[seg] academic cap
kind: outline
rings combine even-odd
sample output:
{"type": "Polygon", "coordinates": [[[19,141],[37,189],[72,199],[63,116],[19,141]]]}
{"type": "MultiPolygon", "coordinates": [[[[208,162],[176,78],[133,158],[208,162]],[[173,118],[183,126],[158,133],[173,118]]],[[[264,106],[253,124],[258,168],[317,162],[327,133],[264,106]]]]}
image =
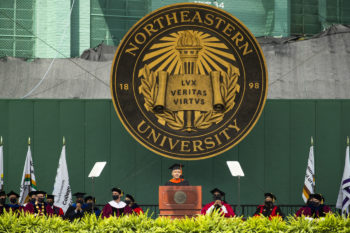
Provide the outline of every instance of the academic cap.
{"type": "Polygon", "coordinates": [[[135,200],[133,196],[129,194],[128,195],[127,193],[125,197],[129,198],[132,202],[135,202],[135,200]]]}
{"type": "Polygon", "coordinates": [[[15,191],[11,191],[6,195],[9,197],[12,195],[15,195],[18,199],[19,196],[20,195],[14,192],[15,191]]]}
{"type": "Polygon", "coordinates": [[[222,196],[225,196],[225,192],[222,191],[217,188],[215,188],[209,192],[212,193],[214,195],[215,192],[219,192],[222,196]]]}
{"type": "Polygon", "coordinates": [[[84,201],[87,202],[89,200],[93,200],[91,201],[95,202],[95,198],[91,196],[86,196],[88,197],[85,197],[84,201]]]}
{"type": "Polygon", "coordinates": [[[84,197],[86,193],[78,192],[74,193],[73,196],[75,196],[77,198],[83,198],[84,197]]]}
{"type": "Polygon", "coordinates": [[[184,165],[176,163],[169,167],[170,170],[176,170],[181,169],[185,166],[184,165]]]}
{"type": "Polygon", "coordinates": [[[0,192],[0,196],[6,196],[6,195],[5,191],[1,190],[0,192]]]}
{"type": "Polygon", "coordinates": [[[36,195],[36,191],[30,191],[28,195],[28,196],[32,197],[30,196],[36,195]]]}
{"type": "Polygon", "coordinates": [[[45,195],[48,194],[44,191],[39,190],[41,191],[36,191],[35,193],[36,195],[41,194],[45,195]]]}
{"type": "Polygon", "coordinates": [[[54,195],[47,195],[47,199],[53,199],[54,201],[54,195]]]}
{"type": "Polygon", "coordinates": [[[320,194],[310,194],[309,196],[309,200],[310,199],[314,198],[320,201],[324,200],[323,196],[320,194]]]}
{"type": "Polygon", "coordinates": [[[122,190],[119,188],[117,188],[115,187],[110,190],[113,192],[118,192],[119,194],[123,194],[122,190]]]}
{"type": "Polygon", "coordinates": [[[264,196],[265,198],[269,197],[275,200],[277,200],[276,196],[274,194],[270,193],[265,193],[264,196]]]}

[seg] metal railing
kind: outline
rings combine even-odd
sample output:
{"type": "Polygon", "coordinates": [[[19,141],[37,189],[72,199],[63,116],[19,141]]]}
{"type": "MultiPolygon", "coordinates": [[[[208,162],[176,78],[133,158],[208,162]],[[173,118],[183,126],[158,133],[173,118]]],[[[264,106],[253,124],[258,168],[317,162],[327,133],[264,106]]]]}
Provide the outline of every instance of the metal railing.
{"type": "MultiPolygon", "coordinates": [[[[253,216],[258,206],[258,204],[256,205],[250,204],[246,204],[244,205],[240,205],[239,209],[237,205],[231,205],[235,213],[243,216],[244,217],[249,217],[253,216]]],[[[141,203],[139,206],[146,212],[147,210],[149,215],[152,215],[152,218],[157,218],[159,215],[159,206],[154,204],[142,205],[141,203]]],[[[285,215],[286,216],[292,215],[293,216],[301,206],[302,205],[298,205],[294,204],[292,205],[278,205],[281,209],[281,210],[285,215]]],[[[339,210],[335,209],[335,205],[329,205],[331,208],[332,212],[339,212],[337,211],[339,210]]],[[[103,206],[104,205],[96,205],[102,210],[103,206]]]]}

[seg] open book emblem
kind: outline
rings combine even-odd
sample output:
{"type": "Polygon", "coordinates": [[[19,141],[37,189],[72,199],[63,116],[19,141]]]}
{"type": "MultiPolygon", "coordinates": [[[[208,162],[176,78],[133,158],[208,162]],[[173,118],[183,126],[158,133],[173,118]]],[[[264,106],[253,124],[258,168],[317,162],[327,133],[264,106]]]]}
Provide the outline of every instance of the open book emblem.
{"type": "Polygon", "coordinates": [[[212,124],[216,124],[222,121],[225,114],[234,107],[236,94],[241,90],[238,81],[240,74],[239,69],[230,63],[235,60],[232,54],[218,49],[223,48],[229,49],[224,43],[220,42],[218,38],[211,36],[207,33],[197,31],[188,30],[175,33],[159,40],[167,42],[155,43],[151,48],[151,51],[144,56],[144,61],[169,53],[169,57],[161,61],[160,67],[165,63],[169,63],[166,71],[159,68],[151,72],[148,64],[140,71],[142,80],[139,91],[144,96],[146,109],[155,114],[161,124],[165,125],[175,130],[180,130],[190,132],[201,130],[209,128],[212,124]],[[215,61],[210,58],[208,62],[204,59],[215,55],[215,53],[219,53],[228,60],[222,60],[221,65],[227,68],[225,72],[219,65],[219,61],[215,61]],[[156,53],[152,48],[156,48],[160,49],[164,43],[168,44],[167,50],[162,49],[162,52],[156,53]]]}

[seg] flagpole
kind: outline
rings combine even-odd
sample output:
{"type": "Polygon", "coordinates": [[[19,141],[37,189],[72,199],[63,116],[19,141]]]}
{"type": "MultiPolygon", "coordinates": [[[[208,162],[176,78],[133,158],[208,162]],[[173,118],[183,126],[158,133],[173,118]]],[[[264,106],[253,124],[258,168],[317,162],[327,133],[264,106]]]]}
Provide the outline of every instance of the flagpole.
{"type": "Polygon", "coordinates": [[[0,190],[4,190],[4,182],[3,178],[4,176],[4,172],[3,168],[4,170],[3,155],[3,147],[2,149],[3,143],[3,138],[1,135],[0,140],[1,153],[0,156],[0,190]]]}
{"type": "MultiPolygon", "coordinates": [[[[314,141],[312,135],[311,137],[311,147],[312,145],[313,155],[314,153],[314,146],[313,148],[314,144],[314,141]]],[[[316,171],[315,166],[315,157],[314,159],[314,163],[313,161],[314,165],[314,174],[313,181],[315,178],[315,169],[316,171]]],[[[314,184],[313,187],[314,193],[318,193],[316,191],[316,187],[314,184]]]]}
{"type": "MultiPolygon", "coordinates": [[[[341,211],[341,212],[343,216],[347,216],[347,212],[348,214],[350,212],[349,209],[350,211],[350,206],[347,207],[348,210],[341,211]]],[[[349,136],[347,136],[347,147],[349,147],[349,136]]]]}

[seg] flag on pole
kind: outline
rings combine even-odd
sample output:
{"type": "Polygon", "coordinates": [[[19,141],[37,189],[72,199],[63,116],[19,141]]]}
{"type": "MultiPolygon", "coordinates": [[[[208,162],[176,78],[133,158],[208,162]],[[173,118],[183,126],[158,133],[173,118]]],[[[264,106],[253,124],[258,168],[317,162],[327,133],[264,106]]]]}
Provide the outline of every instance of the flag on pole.
{"type": "Polygon", "coordinates": [[[314,157],[313,139],[311,136],[311,144],[309,154],[308,163],[306,171],[305,179],[303,188],[302,197],[305,203],[306,203],[309,197],[309,195],[314,193],[315,185],[315,176],[314,157]]]}
{"type": "Polygon", "coordinates": [[[19,203],[23,205],[28,199],[28,195],[30,191],[36,191],[37,187],[34,172],[34,165],[31,152],[30,143],[30,137],[28,140],[28,149],[24,167],[21,184],[20,189],[20,196],[19,203]]]}
{"type": "Polygon", "coordinates": [[[347,138],[347,143],[345,159],[345,163],[342,180],[340,186],[340,188],[336,205],[336,208],[341,209],[343,214],[345,214],[343,213],[349,214],[350,196],[350,170],[349,151],[349,138],[347,138]]]}
{"type": "Polygon", "coordinates": [[[64,213],[72,203],[72,195],[69,180],[68,170],[66,160],[66,155],[65,140],[63,137],[63,145],[59,161],[59,163],[55,180],[53,194],[55,197],[55,205],[63,209],[64,213]]]}
{"type": "Polygon", "coordinates": [[[4,182],[4,177],[3,172],[4,174],[3,166],[4,168],[3,157],[3,142],[2,137],[1,135],[0,142],[0,190],[4,189],[3,188],[4,182]]]}

